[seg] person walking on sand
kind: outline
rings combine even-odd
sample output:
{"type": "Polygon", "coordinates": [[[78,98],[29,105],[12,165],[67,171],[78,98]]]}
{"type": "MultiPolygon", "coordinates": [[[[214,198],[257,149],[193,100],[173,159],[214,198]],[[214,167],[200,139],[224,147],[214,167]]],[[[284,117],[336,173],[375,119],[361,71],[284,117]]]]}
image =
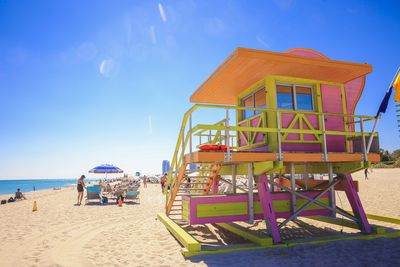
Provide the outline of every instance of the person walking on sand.
{"type": "Polygon", "coordinates": [[[78,190],[77,204],[78,206],[81,205],[81,204],[83,197],[84,188],[86,188],[84,181],[85,177],[86,176],[82,175],[81,176],[77,181],[77,192],[78,190]]]}
{"type": "Polygon", "coordinates": [[[143,182],[144,188],[147,188],[147,178],[145,175],[143,178],[143,182]]]}
{"type": "Polygon", "coordinates": [[[165,174],[160,178],[160,182],[162,191],[163,193],[164,189],[167,177],[167,173],[163,173],[165,174]]]}
{"type": "Polygon", "coordinates": [[[365,176],[365,180],[368,180],[368,176],[369,172],[368,173],[368,169],[367,167],[364,171],[365,176]]]}

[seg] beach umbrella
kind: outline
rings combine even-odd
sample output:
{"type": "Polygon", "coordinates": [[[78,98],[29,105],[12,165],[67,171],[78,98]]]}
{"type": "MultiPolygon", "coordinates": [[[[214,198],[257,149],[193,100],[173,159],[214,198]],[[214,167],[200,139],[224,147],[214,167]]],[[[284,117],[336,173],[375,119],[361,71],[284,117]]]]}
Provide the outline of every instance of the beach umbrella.
{"type": "Polygon", "coordinates": [[[108,164],[102,164],[104,165],[97,166],[90,170],[89,169],[89,173],[102,173],[106,174],[106,178],[107,178],[107,174],[123,173],[123,170],[115,166],[108,164]]]}

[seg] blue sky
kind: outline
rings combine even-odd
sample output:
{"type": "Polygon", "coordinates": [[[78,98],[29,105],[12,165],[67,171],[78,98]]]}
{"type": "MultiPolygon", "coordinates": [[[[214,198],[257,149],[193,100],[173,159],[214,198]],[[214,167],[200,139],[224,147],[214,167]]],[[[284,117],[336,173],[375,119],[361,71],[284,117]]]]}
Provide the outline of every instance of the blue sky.
{"type": "MultiPolygon", "coordinates": [[[[183,113],[190,107],[189,96],[223,61],[237,47],[247,47],[282,52],[294,47],[308,47],[319,51],[331,58],[355,62],[367,62],[373,65],[374,72],[369,75],[356,114],[374,115],[395,71],[400,64],[400,35],[399,1],[216,1],[22,1],[0,0],[0,171],[0,179],[15,178],[50,178],[75,177],[100,163],[113,163],[130,173],[137,172],[160,173],[162,159],[171,159],[183,113]]],[[[400,147],[400,141],[397,129],[394,104],[393,99],[379,126],[381,146],[391,151],[400,147]]]]}

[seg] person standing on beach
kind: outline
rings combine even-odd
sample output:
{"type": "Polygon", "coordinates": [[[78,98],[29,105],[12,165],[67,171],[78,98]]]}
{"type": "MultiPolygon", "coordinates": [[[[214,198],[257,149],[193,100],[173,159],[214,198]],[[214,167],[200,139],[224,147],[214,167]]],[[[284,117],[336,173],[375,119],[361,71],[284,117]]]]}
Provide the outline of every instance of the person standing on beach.
{"type": "Polygon", "coordinates": [[[160,182],[162,191],[163,193],[164,189],[167,177],[167,173],[163,173],[165,174],[160,178],[160,182]]]}
{"type": "Polygon", "coordinates": [[[144,189],[145,188],[147,188],[147,179],[146,175],[144,175],[143,180],[144,189]]]}
{"type": "Polygon", "coordinates": [[[368,169],[367,167],[364,171],[365,176],[365,180],[368,180],[368,176],[369,172],[368,173],[368,169]]]}
{"type": "Polygon", "coordinates": [[[83,197],[84,188],[86,188],[84,181],[85,177],[86,176],[82,175],[81,176],[77,181],[77,188],[78,194],[77,201],[77,205],[81,205],[81,204],[83,197]]]}

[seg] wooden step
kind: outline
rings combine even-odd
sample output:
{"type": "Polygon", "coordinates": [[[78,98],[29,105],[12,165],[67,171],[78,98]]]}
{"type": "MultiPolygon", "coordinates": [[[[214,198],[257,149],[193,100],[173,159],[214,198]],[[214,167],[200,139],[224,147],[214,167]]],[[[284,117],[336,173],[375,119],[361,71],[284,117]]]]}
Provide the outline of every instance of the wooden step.
{"type": "Polygon", "coordinates": [[[195,170],[188,170],[184,171],[187,173],[200,172],[204,172],[215,171],[212,169],[199,169],[195,170]]]}
{"type": "Polygon", "coordinates": [[[209,184],[205,182],[191,182],[189,183],[181,183],[181,185],[185,185],[198,184],[209,184]]]}

